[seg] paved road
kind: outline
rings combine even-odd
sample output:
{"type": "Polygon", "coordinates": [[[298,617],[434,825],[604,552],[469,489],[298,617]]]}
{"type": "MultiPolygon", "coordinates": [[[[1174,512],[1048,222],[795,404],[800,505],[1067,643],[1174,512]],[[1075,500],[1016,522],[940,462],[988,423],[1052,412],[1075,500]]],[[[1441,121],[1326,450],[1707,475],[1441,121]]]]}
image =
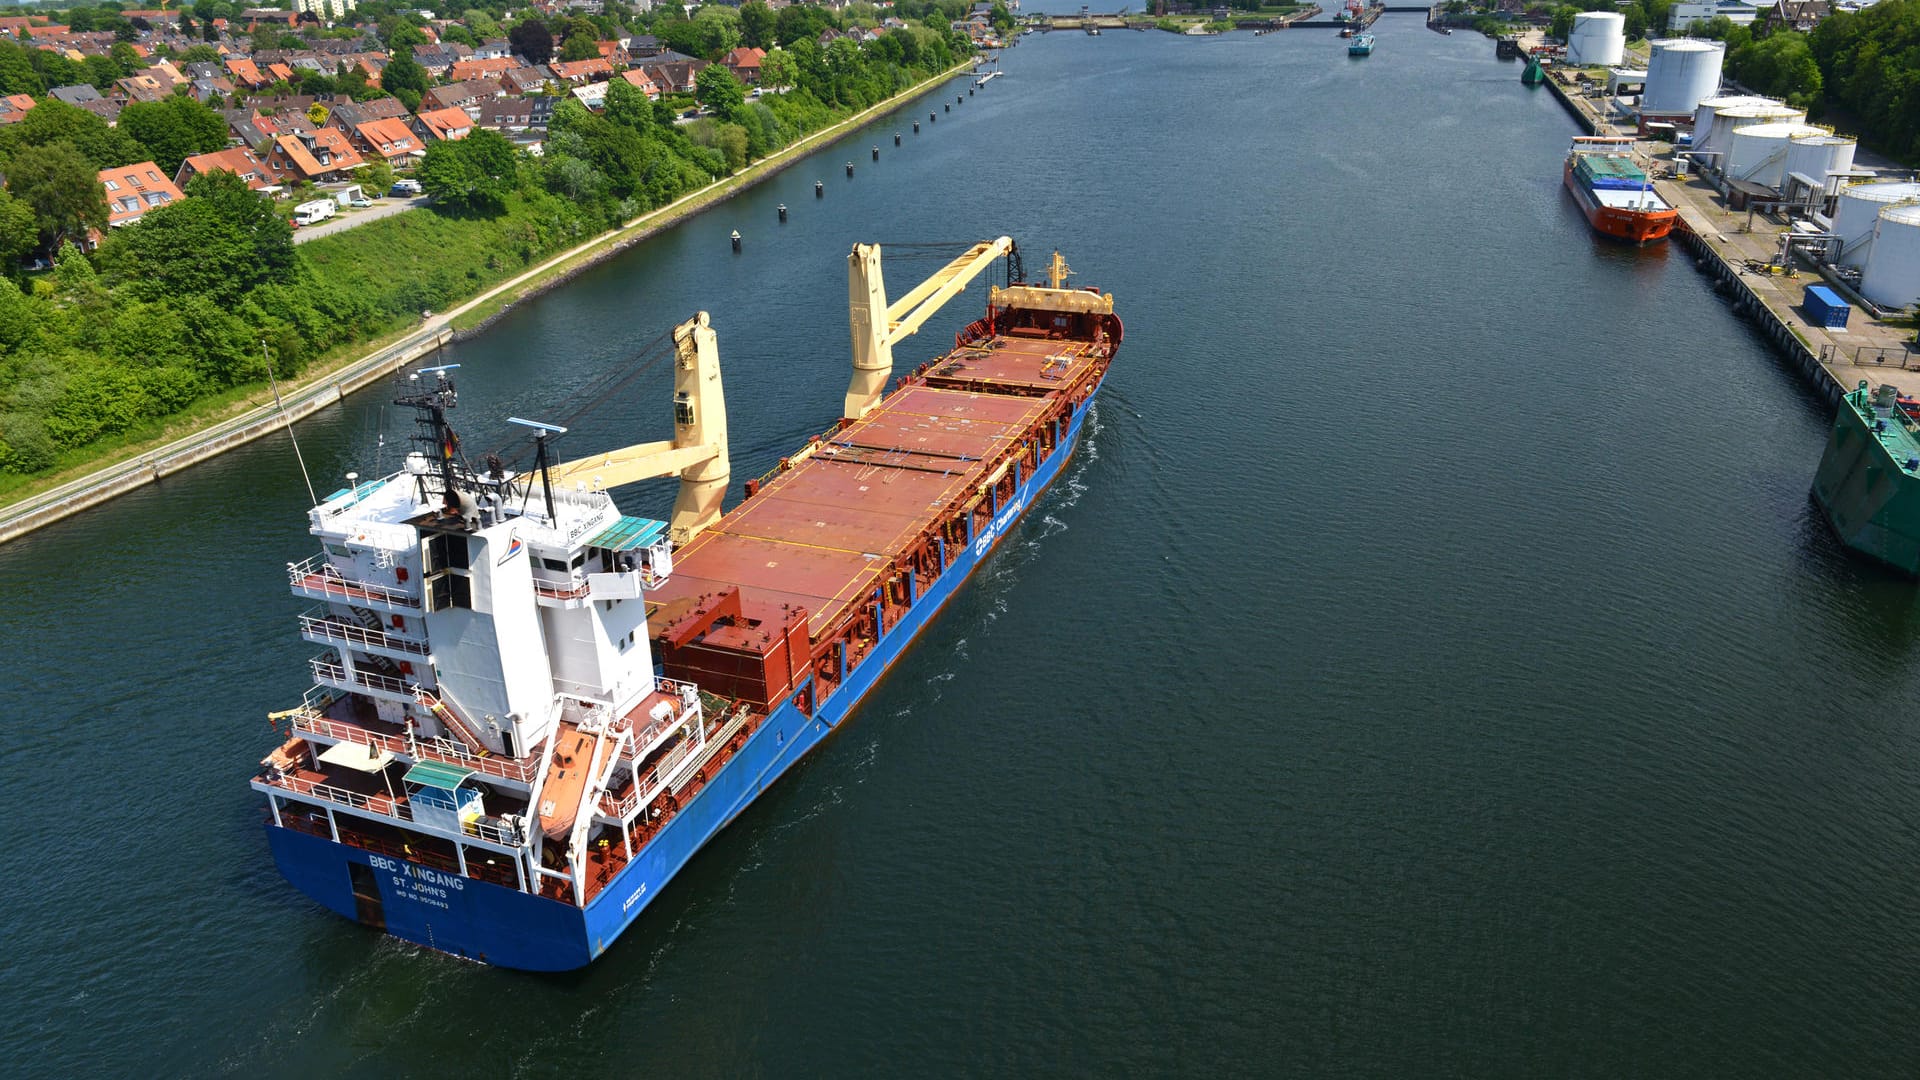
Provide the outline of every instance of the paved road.
{"type": "Polygon", "coordinates": [[[294,229],[294,243],[299,244],[415,208],[424,206],[430,201],[426,195],[408,199],[384,198],[374,200],[373,207],[357,210],[342,209],[332,218],[318,225],[294,229]]]}

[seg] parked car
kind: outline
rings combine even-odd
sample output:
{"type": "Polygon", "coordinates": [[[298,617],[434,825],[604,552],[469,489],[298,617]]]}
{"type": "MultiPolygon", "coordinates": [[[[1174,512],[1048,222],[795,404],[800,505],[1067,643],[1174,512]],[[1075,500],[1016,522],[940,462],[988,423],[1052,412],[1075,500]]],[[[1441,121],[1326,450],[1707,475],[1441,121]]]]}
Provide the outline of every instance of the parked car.
{"type": "Polygon", "coordinates": [[[395,180],[388,194],[393,197],[409,197],[421,195],[423,190],[418,180],[406,179],[395,180]]]}
{"type": "Polygon", "coordinates": [[[363,196],[359,197],[355,197],[349,200],[349,205],[354,208],[359,209],[369,208],[373,205],[371,201],[363,196]]]}

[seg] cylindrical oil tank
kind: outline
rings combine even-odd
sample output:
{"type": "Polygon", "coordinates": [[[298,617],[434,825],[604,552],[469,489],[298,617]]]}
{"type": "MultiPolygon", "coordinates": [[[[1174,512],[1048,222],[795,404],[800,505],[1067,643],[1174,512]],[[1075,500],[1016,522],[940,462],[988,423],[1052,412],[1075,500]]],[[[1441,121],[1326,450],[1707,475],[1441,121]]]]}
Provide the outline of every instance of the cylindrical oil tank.
{"type": "Polygon", "coordinates": [[[1791,137],[1782,169],[1782,185],[1790,174],[1801,174],[1820,184],[1823,190],[1829,190],[1828,179],[1834,175],[1846,172],[1852,168],[1856,145],[1853,139],[1825,133],[1818,135],[1791,137]]]}
{"type": "Polygon", "coordinates": [[[1883,307],[1902,307],[1920,303],[1920,203],[1884,208],[1879,215],[1870,252],[1862,274],[1861,291],[1866,298],[1883,307]]]}
{"type": "Polygon", "coordinates": [[[1653,42],[1641,114],[1656,116],[1692,116],[1701,101],[1715,96],[1718,91],[1724,56],[1724,42],[1694,39],[1668,39],[1653,42]]]}
{"type": "Polygon", "coordinates": [[[1625,40],[1623,15],[1615,12],[1582,12],[1575,15],[1567,43],[1567,63],[1571,65],[1617,65],[1623,60],[1625,40]]]}
{"type": "Polygon", "coordinates": [[[1796,123],[1761,123],[1734,128],[1725,160],[1725,176],[1731,180],[1739,180],[1778,190],[1783,180],[1786,153],[1792,139],[1828,134],[1824,129],[1796,123]]]}
{"type": "Polygon", "coordinates": [[[1719,110],[1751,105],[1779,104],[1772,99],[1743,95],[1730,95],[1705,99],[1696,106],[1692,129],[1693,145],[1697,148],[1703,139],[1708,137],[1714,116],[1719,110]]]}
{"type": "Polygon", "coordinates": [[[1841,248],[1835,261],[1846,265],[1863,266],[1867,259],[1880,213],[1891,206],[1920,202],[1920,183],[1907,181],[1876,181],[1848,185],[1840,190],[1833,218],[1833,232],[1840,238],[1841,248]]]}
{"type": "Polygon", "coordinates": [[[1718,156],[1705,160],[1716,169],[1724,169],[1735,129],[1756,124],[1802,122],[1806,112],[1779,103],[1765,101],[1716,109],[1704,147],[1697,133],[1694,140],[1694,150],[1718,151],[1718,156]]]}

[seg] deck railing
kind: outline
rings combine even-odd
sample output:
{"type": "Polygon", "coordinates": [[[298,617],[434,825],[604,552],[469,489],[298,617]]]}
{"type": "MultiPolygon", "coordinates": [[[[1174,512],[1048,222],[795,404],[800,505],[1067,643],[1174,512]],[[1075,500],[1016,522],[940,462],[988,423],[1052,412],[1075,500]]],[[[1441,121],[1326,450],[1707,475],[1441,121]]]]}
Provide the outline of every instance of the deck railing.
{"type": "Polygon", "coordinates": [[[537,767],[537,758],[514,759],[475,755],[456,742],[440,738],[411,740],[395,735],[371,731],[358,725],[327,718],[320,709],[304,708],[291,719],[294,733],[374,746],[416,760],[426,759],[472,768],[493,777],[530,785],[537,767]]]}
{"type": "MultiPolygon", "coordinates": [[[[401,793],[363,793],[287,774],[266,781],[274,786],[371,813],[395,822],[418,825],[406,796],[401,793]]],[[[495,821],[482,818],[462,823],[462,833],[470,837],[509,847],[520,847],[525,837],[495,821]]]]}
{"type": "Polygon", "coordinates": [[[362,648],[376,648],[422,656],[428,655],[429,649],[425,643],[398,637],[322,614],[308,612],[301,615],[300,624],[303,634],[362,648]]]}
{"type": "Polygon", "coordinates": [[[365,670],[350,669],[323,656],[314,658],[309,662],[314,676],[318,680],[357,689],[374,690],[409,697],[413,696],[407,682],[399,678],[365,670]]]}
{"type": "Polygon", "coordinates": [[[416,610],[422,607],[421,598],[406,591],[346,578],[329,560],[324,552],[288,567],[291,589],[303,595],[319,594],[326,597],[349,602],[371,601],[416,610]]]}

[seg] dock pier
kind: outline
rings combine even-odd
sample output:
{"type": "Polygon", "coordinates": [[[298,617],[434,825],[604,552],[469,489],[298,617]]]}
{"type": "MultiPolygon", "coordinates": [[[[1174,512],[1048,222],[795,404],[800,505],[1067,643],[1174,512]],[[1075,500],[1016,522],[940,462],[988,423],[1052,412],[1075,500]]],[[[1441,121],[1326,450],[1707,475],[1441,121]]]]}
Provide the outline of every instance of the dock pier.
{"type": "MultiPolygon", "coordinates": [[[[1811,265],[1797,262],[1775,269],[1780,235],[1789,225],[1764,211],[1731,210],[1716,185],[1691,170],[1686,176],[1653,174],[1652,189],[1680,212],[1673,236],[1739,313],[1751,320],[1822,400],[1833,407],[1863,379],[1874,385],[1893,384],[1905,395],[1920,395],[1920,349],[1913,344],[1914,332],[1876,319],[1860,305],[1852,288],[1811,265]],[[1806,285],[1825,284],[1853,302],[1853,316],[1846,328],[1830,328],[1807,319],[1800,309],[1806,285]]],[[[1554,70],[1545,84],[1588,134],[1613,134],[1613,126],[1600,103],[1569,92],[1563,70],[1554,70]]],[[[1669,146],[1643,139],[1637,147],[1650,161],[1669,146]]]]}

